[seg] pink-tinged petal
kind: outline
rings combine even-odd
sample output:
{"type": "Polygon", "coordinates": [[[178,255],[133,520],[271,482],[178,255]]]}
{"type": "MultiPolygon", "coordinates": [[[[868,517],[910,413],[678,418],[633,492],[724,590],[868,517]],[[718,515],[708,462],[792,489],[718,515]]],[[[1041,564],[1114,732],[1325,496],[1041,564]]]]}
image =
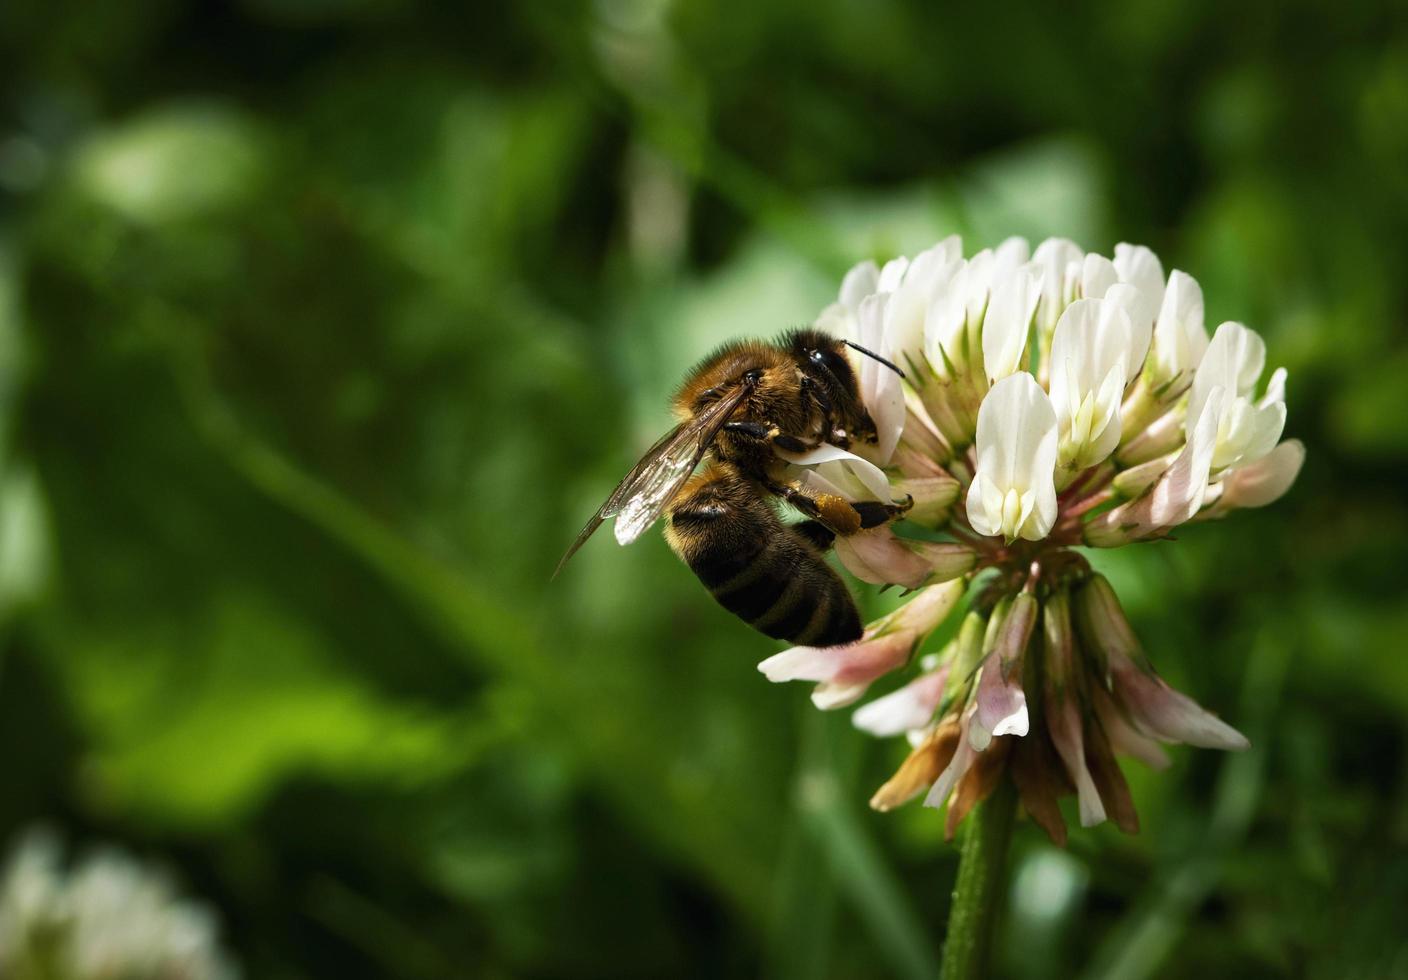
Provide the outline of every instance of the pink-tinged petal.
{"type": "Polygon", "coordinates": [[[829,647],[795,647],[771,657],[759,664],[759,670],[773,683],[794,680],[819,681],[813,695],[813,702],[821,709],[837,708],[853,703],[864,695],[872,681],[906,664],[916,645],[922,638],[910,631],[898,631],[844,645],[829,647]]]}
{"type": "Polygon", "coordinates": [[[867,637],[897,631],[907,631],[926,636],[945,620],[961,599],[966,589],[965,583],[961,581],[949,581],[923,588],[893,612],[869,625],[866,632],[867,637]]]}
{"type": "Polygon", "coordinates": [[[911,541],[910,545],[929,565],[931,571],[929,582],[944,582],[956,579],[966,574],[973,569],[979,556],[965,545],[955,543],[911,541]]]}
{"type": "Polygon", "coordinates": [[[957,480],[945,472],[940,475],[902,478],[894,483],[895,492],[902,495],[908,495],[912,501],[911,510],[905,515],[908,519],[934,527],[946,520],[959,495],[960,486],[957,480]]]}
{"type": "Polygon", "coordinates": [[[1022,687],[1022,677],[1025,652],[1035,625],[1039,604],[1032,594],[1023,593],[1015,597],[996,632],[992,649],[988,653],[979,678],[976,696],[977,711],[969,730],[971,744],[978,751],[985,750],[993,737],[1011,734],[1025,737],[1029,729],[1029,718],[1025,693],[1022,687]]]}
{"type": "Polygon", "coordinates": [[[877,737],[888,737],[923,728],[930,723],[943,695],[949,670],[948,664],[934,671],[924,674],[902,687],[859,708],[852,716],[854,726],[877,737]]]}
{"type": "Polygon", "coordinates": [[[1300,471],[1305,458],[1305,447],[1299,440],[1289,440],[1282,443],[1261,459],[1235,468],[1225,475],[1222,481],[1222,495],[1215,509],[1220,512],[1236,508],[1254,508],[1268,505],[1283,496],[1292,486],[1300,471]]]}
{"type": "Polygon", "coordinates": [[[977,711],[969,726],[969,743],[975,751],[986,751],[994,737],[1005,735],[1025,736],[1029,729],[1029,714],[1025,695],[1019,678],[1005,678],[996,659],[991,659],[981,668],[976,695],[977,711]]]}
{"type": "Polygon", "coordinates": [[[1159,743],[1137,731],[1127,720],[1108,694],[1103,689],[1097,688],[1091,692],[1092,706],[1113,750],[1117,753],[1133,758],[1157,770],[1165,769],[1171,764],[1168,755],[1159,743]]]}
{"type": "Polygon", "coordinates": [[[1108,512],[1087,523],[1083,529],[1083,542],[1092,547],[1112,547],[1155,534],[1191,519],[1201,508],[1208,484],[1213,455],[1216,449],[1218,425],[1224,393],[1220,387],[1211,393],[1183,448],[1157,481],[1139,497],[1108,512]]]}
{"type": "Polygon", "coordinates": [[[1210,394],[1201,416],[1189,432],[1184,448],[1164,475],[1149,492],[1148,520],[1151,526],[1159,528],[1177,525],[1191,518],[1200,507],[1207,484],[1213,454],[1216,448],[1218,423],[1224,392],[1215,388],[1210,394]]]}
{"type": "Polygon", "coordinates": [[[1111,657],[1110,668],[1115,696],[1123,704],[1136,728],[1156,738],[1207,748],[1242,750],[1249,747],[1249,743],[1243,735],[1201,707],[1189,697],[1173,689],[1148,667],[1124,657],[1111,657]]]}
{"type": "Polygon", "coordinates": [[[1070,597],[1066,591],[1056,591],[1046,600],[1043,612],[1044,686],[1047,729],[1053,745],[1077,791],[1082,826],[1093,826],[1105,820],[1106,814],[1098,789],[1086,764],[1083,714],[1077,663],[1078,654],[1071,617],[1070,597]]]}
{"type": "Polygon", "coordinates": [[[1078,701],[1073,695],[1047,704],[1047,727],[1054,746],[1076,788],[1081,826],[1090,827],[1103,822],[1107,817],[1099,792],[1086,765],[1082,718],[1078,701]]]}
{"type": "Polygon", "coordinates": [[[836,538],[835,546],[836,554],[847,570],[861,580],[873,584],[893,584],[915,589],[929,578],[932,570],[930,563],[896,537],[887,525],[836,538]]]}
{"type": "Polygon", "coordinates": [[[927,794],[923,805],[927,807],[939,808],[944,805],[958,781],[970,769],[978,754],[971,746],[968,730],[975,708],[968,708],[961,721],[958,745],[954,755],[927,794]]]}

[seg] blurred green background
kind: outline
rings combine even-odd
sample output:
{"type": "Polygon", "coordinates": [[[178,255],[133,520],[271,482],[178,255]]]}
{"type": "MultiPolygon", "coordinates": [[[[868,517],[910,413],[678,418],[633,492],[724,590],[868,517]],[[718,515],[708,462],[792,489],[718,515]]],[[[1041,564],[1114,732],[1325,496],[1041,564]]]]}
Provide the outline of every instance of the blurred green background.
{"type": "Polygon", "coordinates": [[[1204,284],[1210,325],[1234,317],[1260,330],[1290,378],[1288,433],[1308,443],[1306,471],[1286,500],[1165,542],[1101,556],[1161,671],[1253,739],[1243,756],[1179,749],[1166,775],[1127,765],[1144,831],[1077,830],[1065,852],[1020,828],[1000,957],[1004,977],[1408,976],[1408,601],[1408,398],[1408,18],[1401,3],[1154,2],[934,8],[922,3],[615,1],[440,6],[403,0],[69,3],[4,0],[0,24],[0,845],[42,822],[75,842],[114,841],[163,865],[220,912],[226,941],[249,977],[931,976],[956,863],[933,810],[871,814],[864,801],[904,754],[810,708],[804,686],[771,687],[754,666],[777,647],[719,610],[655,534],[628,550],[595,538],[555,584],[547,575],[583,520],[668,420],[664,398],[693,359],[723,338],[770,334],[816,315],[853,261],[911,251],[960,231],[970,252],[1012,234],[1062,234],[1107,254],[1118,240],[1141,241],[1204,284]]]}

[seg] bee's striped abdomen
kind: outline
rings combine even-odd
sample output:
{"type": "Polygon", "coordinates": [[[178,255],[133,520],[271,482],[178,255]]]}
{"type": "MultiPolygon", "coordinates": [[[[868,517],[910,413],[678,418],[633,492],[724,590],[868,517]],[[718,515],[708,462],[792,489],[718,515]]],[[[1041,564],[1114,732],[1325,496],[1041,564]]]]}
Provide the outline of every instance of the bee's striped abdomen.
{"type": "Polygon", "coordinates": [[[843,582],[810,541],[780,521],[769,505],[746,482],[726,469],[712,466],[683,489],[671,511],[667,538],[674,549],[724,607],[764,634],[799,644],[822,646],[850,642],[861,636],[861,625],[855,605],[843,582]]]}

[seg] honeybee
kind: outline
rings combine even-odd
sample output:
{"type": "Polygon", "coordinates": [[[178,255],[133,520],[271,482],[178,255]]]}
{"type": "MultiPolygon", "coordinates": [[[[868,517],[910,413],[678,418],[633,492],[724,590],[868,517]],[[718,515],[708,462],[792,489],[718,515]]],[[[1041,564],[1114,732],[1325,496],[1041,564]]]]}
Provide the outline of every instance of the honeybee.
{"type": "Polygon", "coordinates": [[[650,448],[588,522],[559,563],[554,577],[607,517],[616,517],[615,534],[622,545],[633,541],[663,515],[668,515],[667,542],[722,606],[762,633],[801,645],[828,646],[856,641],[863,633],[858,610],[843,581],[822,557],[837,537],[884,524],[907,511],[911,503],[851,502],[831,494],[811,492],[787,476],[787,462],[777,453],[804,453],[828,442],[846,449],[855,441],[877,442],[876,426],[861,400],[856,374],[846,355],[847,346],[904,376],[896,366],[875,353],[815,329],[790,330],[775,342],[739,341],[721,347],[690,371],[672,401],[679,423],[650,448]],[[803,515],[802,523],[784,524],[772,504],[778,497],[803,515]],[[708,457],[707,466],[695,476],[696,467],[708,457]]]}

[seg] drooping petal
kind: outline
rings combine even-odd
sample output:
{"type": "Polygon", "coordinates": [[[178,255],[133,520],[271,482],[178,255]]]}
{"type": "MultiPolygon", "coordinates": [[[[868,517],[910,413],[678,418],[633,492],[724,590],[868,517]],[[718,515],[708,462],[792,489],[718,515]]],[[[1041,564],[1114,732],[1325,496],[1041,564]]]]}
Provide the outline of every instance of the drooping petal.
{"type": "Polygon", "coordinates": [[[1252,508],[1265,506],[1278,499],[1288,491],[1299,474],[1305,458],[1305,447],[1298,439],[1279,443],[1270,453],[1252,462],[1232,469],[1222,479],[1222,492],[1215,509],[1220,514],[1236,508],[1252,508]]]}
{"type": "Polygon", "coordinates": [[[1070,614],[1070,601],[1067,592],[1059,591],[1048,598],[1043,610],[1043,637],[1045,656],[1045,718],[1052,743],[1076,790],[1082,826],[1093,826],[1105,820],[1106,814],[1097,789],[1085,762],[1082,704],[1074,634],[1070,614]]]}
{"type": "Polygon", "coordinates": [[[887,524],[853,534],[838,537],[835,542],[836,555],[849,572],[865,582],[881,585],[892,584],[916,589],[932,575],[931,563],[896,536],[887,524]]]}
{"type": "Polygon", "coordinates": [[[1019,370],[1032,318],[1042,294],[1042,270],[1036,263],[1029,263],[1016,269],[1001,281],[994,281],[982,332],[982,347],[985,371],[990,382],[996,382],[1019,370]]]}
{"type": "Polygon", "coordinates": [[[979,754],[972,748],[968,734],[968,728],[976,707],[968,707],[961,716],[959,731],[958,744],[953,755],[927,794],[923,805],[927,807],[939,808],[944,805],[958,780],[966,774],[979,754]]]}
{"type": "Polygon", "coordinates": [[[1081,641],[1103,667],[1111,694],[1135,728],[1144,734],[1166,741],[1176,741],[1208,748],[1244,749],[1248,744],[1243,736],[1185,696],[1169,687],[1157,674],[1145,656],[1114,591],[1105,577],[1097,574],[1091,577],[1075,594],[1075,608],[1081,641]]]}
{"type": "Polygon", "coordinates": [[[1103,688],[1096,687],[1091,690],[1091,704],[1112,748],[1116,753],[1133,758],[1157,770],[1165,769],[1171,764],[1168,755],[1157,741],[1137,731],[1125,718],[1122,711],[1103,688]]]}
{"type": "Polygon", "coordinates": [[[1083,541],[1091,547],[1113,547],[1155,534],[1191,519],[1201,508],[1208,486],[1210,470],[1217,441],[1217,427],[1224,392],[1219,387],[1210,396],[1201,416],[1190,430],[1184,447],[1154,484],[1135,499],[1101,515],[1083,526],[1083,541]]]}
{"type": "Polygon", "coordinates": [[[1250,746],[1243,735],[1201,707],[1189,697],[1173,689],[1146,665],[1141,665],[1123,656],[1111,657],[1110,668],[1115,697],[1122,703],[1136,728],[1151,736],[1172,742],[1180,742],[1200,747],[1242,751],[1250,746]]]}
{"type": "Polygon", "coordinates": [[[871,624],[868,631],[874,634],[893,631],[911,631],[925,637],[944,621],[961,600],[966,590],[966,584],[961,579],[932,585],[919,590],[906,602],[893,612],[871,624]]]}
{"type": "Polygon", "coordinates": [[[1021,372],[1002,379],[987,393],[979,409],[976,440],[977,470],[965,504],[970,522],[980,534],[1035,540],[1045,537],[1055,520],[1057,508],[1054,478],[1058,440],[1057,420],[1047,394],[1030,374],[1021,372]]]}
{"type": "Polygon", "coordinates": [[[1114,757],[1110,744],[1097,719],[1093,717],[1087,717],[1085,734],[1086,764],[1099,792],[1103,807],[1108,816],[1123,833],[1136,834],[1139,828],[1139,820],[1127,783],[1114,757]]]}
{"type": "Polygon", "coordinates": [[[957,782],[945,821],[945,838],[952,841],[958,825],[974,806],[989,796],[997,786],[1007,770],[1007,761],[1014,739],[1001,739],[988,751],[980,754],[957,782]]]}
{"type": "Polygon", "coordinates": [[[981,669],[975,699],[977,710],[969,726],[969,737],[975,751],[985,751],[994,737],[1005,735],[1025,736],[1029,729],[1029,715],[1026,695],[1022,686],[1024,654],[1034,628],[1039,606],[1034,596],[1023,592],[1015,597],[1005,611],[999,606],[993,615],[1002,617],[993,637],[993,642],[981,669]]]}
{"type": "Polygon", "coordinates": [[[876,792],[870,801],[870,806],[880,812],[886,812],[910,800],[932,786],[952,760],[959,746],[960,732],[958,719],[950,716],[917,744],[895,774],[876,792]]]}
{"type": "Polygon", "coordinates": [[[935,670],[924,674],[902,687],[857,709],[852,716],[854,726],[877,737],[896,736],[908,731],[922,728],[930,723],[943,695],[948,674],[948,665],[943,665],[935,670]]]}
{"type": "Polygon", "coordinates": [[[902,631],[832,647],[793,647],[759,663],[758,668],[770,681],[776,683],[793,680],[808,680],[820,682],[813,693],[813,703],[824,710],[845,706],[859,699],[875,679],[905,664],[913,651],[916,640],[914,633],[902,631]]]}
{"type": "Polygon", "coordinates": [[[1048,739],[1036,737],[1017,740],[1011,749],[1009,769],[1022,806],[1034,823],[1043,829],[1057,846],[1065,846],[1068,834],[1058,800],[1070,791],[1070,782],[1065,776],[1061,763],[1048,739]]]}

